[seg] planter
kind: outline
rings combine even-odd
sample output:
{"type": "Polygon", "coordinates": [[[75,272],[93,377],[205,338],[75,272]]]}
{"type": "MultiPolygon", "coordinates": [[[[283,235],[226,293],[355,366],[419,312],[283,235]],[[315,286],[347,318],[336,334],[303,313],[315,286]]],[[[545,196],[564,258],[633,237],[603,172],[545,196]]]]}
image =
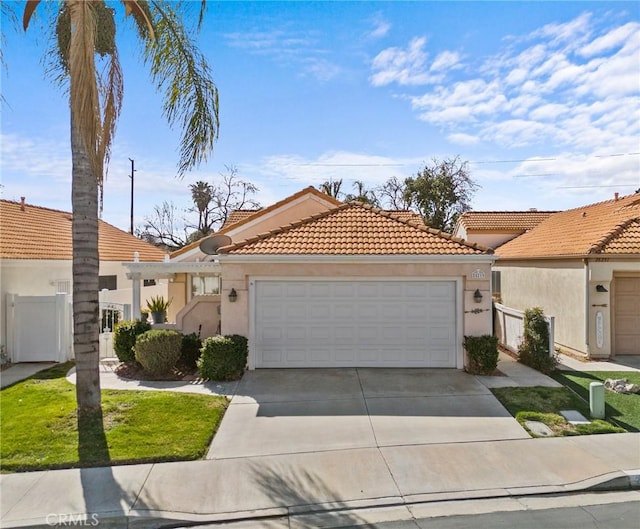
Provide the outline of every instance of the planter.
{"type": "Polygon", "coordinates": [[[166,317],[166,311],[162,311],[158,312],[152,312],[150,313],[154,324],[161,324],[165,323],[166,317]]]}

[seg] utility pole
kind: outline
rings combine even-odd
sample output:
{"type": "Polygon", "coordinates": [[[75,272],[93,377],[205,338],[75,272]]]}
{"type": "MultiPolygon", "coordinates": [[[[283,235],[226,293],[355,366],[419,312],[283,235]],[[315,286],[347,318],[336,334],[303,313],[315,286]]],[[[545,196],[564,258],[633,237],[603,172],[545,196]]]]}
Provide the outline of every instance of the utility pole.
{"type": "Polygon", "coordinates": [[[131,166],[131,173],[129,176],[131,180],[131,198],[130,221],[130,232],[133,236],[134,230],[134,174],[135,170],[134,165],[134,160],[130,158],[131,166]]]}

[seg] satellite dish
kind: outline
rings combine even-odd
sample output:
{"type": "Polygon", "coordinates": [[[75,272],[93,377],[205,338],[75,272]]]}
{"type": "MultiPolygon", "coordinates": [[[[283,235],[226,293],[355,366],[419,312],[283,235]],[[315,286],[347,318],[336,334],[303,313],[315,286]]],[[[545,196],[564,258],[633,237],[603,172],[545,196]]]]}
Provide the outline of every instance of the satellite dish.
{"type": "Polygon", "coordinates": [[[212,236],[204,239],[200,242],[199,247],[202,252],[208,255],[212,255],[217,254],[218,248],[231,244],[232,240],[229,236],[221,234],[212,236]]]}

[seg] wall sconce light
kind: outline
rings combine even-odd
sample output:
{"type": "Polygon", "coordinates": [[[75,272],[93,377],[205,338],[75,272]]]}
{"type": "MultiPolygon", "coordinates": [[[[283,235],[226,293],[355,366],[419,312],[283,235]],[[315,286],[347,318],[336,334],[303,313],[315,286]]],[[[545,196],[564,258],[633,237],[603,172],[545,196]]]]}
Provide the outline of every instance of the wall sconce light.
{"type": "Polygon", "coordinates": [[[483,296],[479,289],[476,289],[474,293],[473,298],[476,303],[481,303],[483,298],[483,296]]]}
{"type": "Polygon", "coordinates": [[[238,295],[235,289],[233,287],[229,293],[228,298],[230,302],[235,302],[237,299],[238,295]]]}
{"type": "Polygon", "coordinates": [[[596,291],[598,292],[605,293],[609,291],[603,286],[605,285],[598,284],[596,287],[596,291]]]}

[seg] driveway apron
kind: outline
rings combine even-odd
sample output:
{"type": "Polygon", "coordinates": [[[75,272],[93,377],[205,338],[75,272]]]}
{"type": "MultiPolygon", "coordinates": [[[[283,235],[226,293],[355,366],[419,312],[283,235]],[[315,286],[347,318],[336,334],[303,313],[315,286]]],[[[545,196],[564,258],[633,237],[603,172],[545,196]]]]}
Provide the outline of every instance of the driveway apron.
{"type": "Polygon", "coordinates": [[[477,378],[461,371],[446,369],[394,369],[346,368],[342,369],[267,369],[246,372],[237,389],[208,453],[208,459],[219,459],[409,445],[449,443],[530,438],[526,432],[477,378]]]}

